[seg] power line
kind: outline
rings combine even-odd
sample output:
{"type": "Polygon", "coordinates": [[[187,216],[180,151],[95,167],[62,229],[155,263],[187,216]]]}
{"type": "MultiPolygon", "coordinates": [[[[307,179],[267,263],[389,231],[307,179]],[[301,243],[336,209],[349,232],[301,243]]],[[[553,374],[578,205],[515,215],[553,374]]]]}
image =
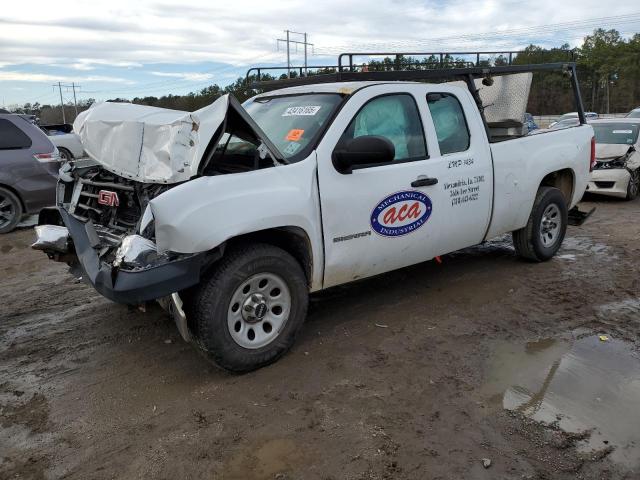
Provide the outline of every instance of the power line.
{"type": "Polygon", "coordinates": [[[594,18],[553,24],[547,24],[514,29],[503,30],[496,32],[485,32],[470,34],[435,37],[412,40],[378,43],[368,43],[344,45],[338,45],[316,49],[319,54],[334,54],[349,49],[349,50],[360,49],[364,50],[368,49],[379,50],[382,48],[388,48],[405,47],[409,45],[417,45],[454,40],[470,41],[485,40],[495,38],[502,38],[515,35],[525,35],[533,33],[556,33],[561,31],[565,32],[590,27],[596,27],[604,25],[635,24],[640,23],[640,12],[636,12],[625,15],[619,15],[615,16],[594,18]]]}
{"type": "Polygon", "coordinates": [[[304,67],[305,77],[307,74],[307,47],[311,46],[313,51],[314,44],[307,42],[307,33],[296,32],[288,30],[285,30],[286,34],[286,39],[277,39],[277,46],[278,50],[281,42],[286,42],[287,62],[287,77],[290,78],[291,74],[290,44],[294,44],[296,47],[297,52],[297,45],[304,45],[304,67]],[[303,36],[303,41],[292,40],[290,37],[291,34],[303,36]]]}
{"type": "MultiPolygon", "coordinates": [[[[76,85],[73,81],[71,85],[66,84],[66,85],[59,82],[57,84],[59,90],[62,115],[63,123],[66,123],[66,117],[64,107],[64,102],[62,92],[62,87],[68,88],[72,88],[73,90],[74,105],[76,117],[78,115],[76,95],[76,87],[80,88],[80,85],[76,85]]],[[[53,85],[54,88],[57,85],[53,85]]]]}

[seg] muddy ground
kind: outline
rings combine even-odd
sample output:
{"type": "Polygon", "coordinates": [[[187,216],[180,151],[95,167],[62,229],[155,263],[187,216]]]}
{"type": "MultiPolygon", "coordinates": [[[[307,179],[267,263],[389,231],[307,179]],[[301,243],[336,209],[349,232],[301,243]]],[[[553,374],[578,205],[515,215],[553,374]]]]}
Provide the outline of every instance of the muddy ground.
{"type": "Polygon", "coordinates": [[[158,306],[151,306],[145,314],[111,303],[69,276],[65,266],[48,261],[42,253],[28,249],[34,233],[28,228],[0,237],[0,478],[137,479],[640,479],[640,458],[615,462],[608,442],[588,453],[575,448],[591,432],[563,433],[556,423],[538,423],[518,412],[502,409],[501,394],[486,389],[497,374],[495,352],[506,344],[519,347],[543,339],[580,334],[605,334],[638,350],[640,326],[638,262],[640,255],[640,199],[636,202],[597,201],[598,210],[585,226],[571,227],[560,256],[543,265],[518,261],[509,242],[497,241],[444,257],[442,265],[430,262],[315,295],[305,329],[294,349],[276,364],[245,376],[233,376],[215,369],[181,339],[171,321],[158,306]],[[491,459],[489,468],[483,467],[482,458],[491,459]]]}

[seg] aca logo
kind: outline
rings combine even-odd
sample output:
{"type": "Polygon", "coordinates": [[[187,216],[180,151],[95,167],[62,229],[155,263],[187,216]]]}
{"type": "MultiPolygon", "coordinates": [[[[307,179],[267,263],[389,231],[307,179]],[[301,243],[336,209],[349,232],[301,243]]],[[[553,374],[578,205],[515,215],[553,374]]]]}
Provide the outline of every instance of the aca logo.
{"type": "Polygon", "coordinates": [[[401,191],[392,194],[383,199],[372,211],[370,220],[373,230],[380,235],[390,237],[402,236],[410,233],[416,230],[426,223],[430,216],[432,211],[432,203],[429,197],[421,192],[417,191],[401,191]]]}

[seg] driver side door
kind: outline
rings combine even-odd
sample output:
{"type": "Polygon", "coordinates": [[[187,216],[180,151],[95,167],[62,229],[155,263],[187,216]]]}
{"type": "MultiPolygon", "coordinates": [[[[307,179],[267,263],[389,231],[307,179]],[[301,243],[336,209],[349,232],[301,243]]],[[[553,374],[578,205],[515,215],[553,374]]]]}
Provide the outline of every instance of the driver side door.
{"type": "Polygon", "coordinates": [[[318,148],[318,176],[325,251],[324,288],[421,262],[434,256],[439,242],[439,227],[432,215],[433,204],[432,195],[439,186],[429,180],[429,161],[423,117],[419,105],[425,93],[424,87],[407,85],[400,92],[397,85],[374,85],[356,92],[342,109],[327,132],[318,148]],[[362,135],[373,135],[385,137],[394,144],[395,154],[393,161],[354,167],[350,173],[343,173],[334,165],[335,150],[349,140],[362,135]]]}

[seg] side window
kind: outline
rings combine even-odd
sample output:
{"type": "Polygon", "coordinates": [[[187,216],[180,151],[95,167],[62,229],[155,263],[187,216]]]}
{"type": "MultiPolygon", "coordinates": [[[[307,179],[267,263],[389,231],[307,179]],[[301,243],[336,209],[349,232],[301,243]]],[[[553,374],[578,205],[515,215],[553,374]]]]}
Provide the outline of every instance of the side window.
{"type": "Polygon", "coordinates": [[[425,137],[422,124],[415,100],[409,94],[396,94],[374,98],[364,105],[356,115],[341,137],[337,145],[342,145],[348,141],[360,136],[371,135],[383,136],[392,142],[395,148],[395,154],[394,161],[405,161],[423,159],[427,157],[425,137]]]}
{"type": "Polygon", "coordinates": [[[431,93],[427,95],[427,102],[433,121],[440,148],[441,155],[452,153],[466,151],[470,145],[470,136],[464,112],[460,103],[454,95],[446,93],[431,93]]]}
{"type": "Polygon", "coordinates": [[[0,150],[21,149],[30,147],[32,143],[30,138],[26,134],[10,121],[5,119],[0,119],[0,150]]]}

